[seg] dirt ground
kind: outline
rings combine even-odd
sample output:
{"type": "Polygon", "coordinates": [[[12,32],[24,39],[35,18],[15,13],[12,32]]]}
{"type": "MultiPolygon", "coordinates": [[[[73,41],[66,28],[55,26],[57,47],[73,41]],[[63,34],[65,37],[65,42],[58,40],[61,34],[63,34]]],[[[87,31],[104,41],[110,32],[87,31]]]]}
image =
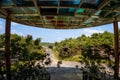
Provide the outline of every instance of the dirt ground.
{"type": "Polygon", "coordinates": [[[51,65],[48,67],[48,71],[50,72],[51,76],[51,80],[82,80],[82,70],[81,72],[80,67],[82,67],[82,65],[80,63],[76,62],[66,61],[62,61],[62,65],[61,63],[59,68],[57,67],[58,59],[56,58],[55,57],[51,49],[47,48],[46,47],[46,52],[50,54],[50,57],[52,61],[51,65]],[[78,65],[77,69],[76,66],[76,65],[78,65]]]}

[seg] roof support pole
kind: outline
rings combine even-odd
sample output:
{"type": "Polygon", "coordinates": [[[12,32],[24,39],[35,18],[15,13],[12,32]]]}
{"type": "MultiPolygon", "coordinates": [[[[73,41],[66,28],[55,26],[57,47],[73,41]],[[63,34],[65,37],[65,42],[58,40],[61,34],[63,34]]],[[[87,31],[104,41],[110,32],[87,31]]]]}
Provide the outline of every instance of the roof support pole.
{"type": "Polygon", "coordinates": [[[7,76],[7,80],[11,80],[11,68],[10,55],[10,33],[11,23],[11,19],[9,14],[8,14],[6,19],[6,23],[5,34],[5,56],[6,64],[7,76]]]}
{"type": "Polygon", "coordinates": [[[114,72],[114,78],[117,79],[118,79],[119,75],[119,40],[118,27],[118,22],[116,18],[113,24],[114,26],[114,42],[115,50],[114,48],[115,52],[115,59],[114,72]]]}

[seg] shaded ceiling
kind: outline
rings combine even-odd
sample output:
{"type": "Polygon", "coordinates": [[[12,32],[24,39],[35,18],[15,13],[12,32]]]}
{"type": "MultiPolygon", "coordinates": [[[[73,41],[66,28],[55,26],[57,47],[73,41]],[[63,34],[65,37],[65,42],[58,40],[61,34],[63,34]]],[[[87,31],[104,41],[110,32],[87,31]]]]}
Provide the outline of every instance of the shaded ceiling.
{"type": "Polygon", "coordinates": [[[7,15],[10,14],[10,16],[13,22],[15,22],[27,25],[44,28],[62,29],[72,29],[81,28],[92,27],[106,24],[111,23],[114,21],[114,18],[117,18],[118,21],[120,21],[120,0],[0,0],[0,17],[2,18],[6,18],[7,15]]]}

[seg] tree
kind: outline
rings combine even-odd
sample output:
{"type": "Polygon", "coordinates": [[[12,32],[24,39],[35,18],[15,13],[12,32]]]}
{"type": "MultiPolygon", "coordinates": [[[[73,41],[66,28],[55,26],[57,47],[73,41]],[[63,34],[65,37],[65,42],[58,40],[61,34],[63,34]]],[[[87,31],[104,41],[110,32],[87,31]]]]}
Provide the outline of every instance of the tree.
{"type": "Polygon", "coordinates": [[[4,35],[0,35],[0,48],[3,48],[5,39],[5,35],[3,34],[4,35]]]}
{"type": "MultiPolygon", "coordinates": [[[[15,60],[10,63],[12,63],[11,66],[11,71],[13,79],[18,80],[17,78],[19,78],[19,80],[21,80],[21,78],[25,80],[26,79],[28,79],[28,77],[32,77],[33,80],[34,80],[34,78],[35,76],[39,78],[40,79],[39,77],[40,76],[43,76],[43,73],[46,72],[45,65],[49,65],[51,61],[49,60],[51,59],[46,58],[45,50],[43,48],[40,43],[41,43],[41,39],[39,38],[38,38],[35,40],[33,40],[31,35],[27,35],[26,37],[20,36],[16,34],[11,34],[11,47],[10,47],[11,52],[10,56],[12,60],[13,59],[15,60]],[[36,66],[36,62],[41,63],[37,65],[36,66]],[[40,71],[43,70],[42,72],[40,71]],[[39,74],[39,76],[37,75],[39,74]],[[34,74],[36,75],[33,75],[34,74]]],[[[3,49],[4,51],[4,35],[0,35],[0,49],[3,49]]],[[[3,66],[1,71],[1,63],[0,65],[0,73],[2,73],[6,72],[5,71],[5,67],[4,65],[4,69],[3,66]]],[[[1,58],[3,58],[3,56],[1,56],[1,53],[0,55],[0,61],[4,59],[2,59],[1,58]]],[[[0,74],[0,76],[2,75],[0,74]]],[[[2,74],[3,75],[5,74],[2,74]]]]}
{"type": "Polygon", "coordinates": [[[110,55],[112,50],[113,50],[113,33],[111,33],[107,31],[106,31],[102,33],[94,33],[90,36],[88,36],[82,35],[76,38],[77,39],[70,38],[62,41],[58,43],[57,44],[55,47],[55,48],[58,52],[60,58],[64,59],[66,58],[70,58],[75,56],[79,54],[81,57],[81,53],[83,57],[87,58],[92,59],[92,57],[94,57],[94,58],[99,56],[100,51],[104,51],[105,54],[110,55]],[[93,52],[94,52],[94,56],[92,56],[91,56],[93,52]],[[105,45],[107,47],[105,47],[101,45],[105,45]],[[64,50],[67,48],[67,51],[64,50]],[[94,50],[91,49],[94,48],[94,50]]]}
{"type": "Polygon", "coordinates": [[[31,35],[27,35],[26,38],[26,43],[29,44],[31,43],[32,39],[33,39],[31,35]]]}
{"type": "Polygon", "coordinates": [[[34,43],[36,46],[40,44],[41,40],[42,39],[38,38],[34,41],[34,43]]]}

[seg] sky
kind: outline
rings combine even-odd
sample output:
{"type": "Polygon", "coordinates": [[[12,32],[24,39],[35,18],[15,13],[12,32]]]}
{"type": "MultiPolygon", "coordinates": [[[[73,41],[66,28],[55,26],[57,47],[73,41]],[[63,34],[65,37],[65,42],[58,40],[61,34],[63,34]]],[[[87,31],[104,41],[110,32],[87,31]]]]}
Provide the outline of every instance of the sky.
{"type": "MultiPolygon", "coordinates": [[[[57,29],[53,29],[39,28],[31,26],[24,25],[12,22],[11,25],[11,33],[13,34],[17,34],[23,36],[25,36],[29,34],[33,36],[33,39],[40,38],[42,39],[42,42],[51,42],[49,43],[59,42],[68,38],[73,37],[71,38],[76,38],[82,35],[82,34],[86,34],[84,35],[89,36],[94,33],[103,33],[104,31],[108,31],[113,33],[113,24],[110,24],[99,26],[89,28],[75,29],[67,29],[69,30],[65,29],[67,30],[63,29],[65,30],[57,29]]],[[[5,32],[5,22],[6,24],[5,20],[0,18],[0,34],[6,33],[5,32]]],[[[120,27],[120,23],[119,21],[119,25],[120,27]]]]}

